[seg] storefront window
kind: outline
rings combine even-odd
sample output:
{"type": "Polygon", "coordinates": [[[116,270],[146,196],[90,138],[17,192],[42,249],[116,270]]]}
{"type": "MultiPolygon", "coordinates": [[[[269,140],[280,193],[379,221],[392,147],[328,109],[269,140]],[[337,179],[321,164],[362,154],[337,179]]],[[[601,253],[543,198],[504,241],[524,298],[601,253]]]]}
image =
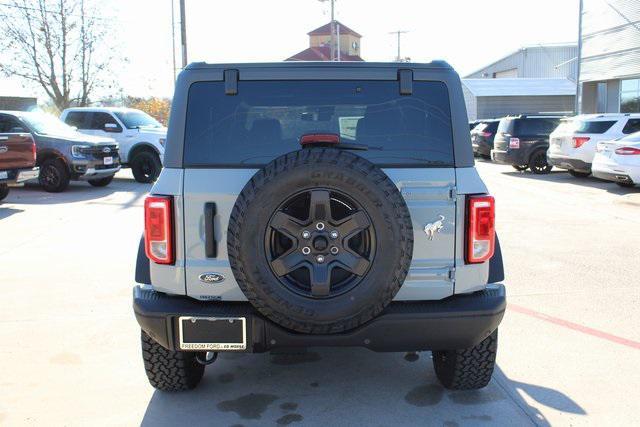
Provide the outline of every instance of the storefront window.
{"type": "Polygon", "coordinates": [[[640,79],[621,80],[620,99],[620,113],[629,113],[640,112],[640,79]]]}

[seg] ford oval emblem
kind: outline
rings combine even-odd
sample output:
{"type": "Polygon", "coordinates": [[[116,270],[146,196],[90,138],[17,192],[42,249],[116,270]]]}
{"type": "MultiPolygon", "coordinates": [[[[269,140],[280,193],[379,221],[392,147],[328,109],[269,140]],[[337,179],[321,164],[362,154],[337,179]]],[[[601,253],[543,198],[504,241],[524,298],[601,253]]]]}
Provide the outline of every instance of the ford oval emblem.
{"type": "Polygon", "coordinates": [[[199,276],[199,280],[204,283],[209,284],[215,284],[223,282],[225,278],[222,274],[218,273],[204,273],[200,275],[199,276]]]}

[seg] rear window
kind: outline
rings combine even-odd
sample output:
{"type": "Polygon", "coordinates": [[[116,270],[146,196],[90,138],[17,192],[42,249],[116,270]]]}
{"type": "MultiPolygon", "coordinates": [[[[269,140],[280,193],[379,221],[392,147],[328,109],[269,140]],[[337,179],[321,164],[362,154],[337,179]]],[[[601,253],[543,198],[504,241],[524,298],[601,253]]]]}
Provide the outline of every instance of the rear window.
{"type": "Polygon", "coordinates": [[[520,135],[548,135],[557,127],[560,122],[560,118],[524,118],[522,119],[517,119],[516,122],[514,133],[520,135]]]}
{"type": "Polygon", "coordinates": [[[369,147],[368,151],[356,151],[357,154],[381,166],[453,166],[453,144],[448,92],[443,82],[414,82],[412,96],[399,96],[398,81],[238,81],[238,95],[228,96],[224,94],[224,82],[200,82],[192,84],[189,91],[185,136],[184,159],[185,166],[260,166],[285,153],[300,149],[299,140],[302,135],[310,133],[338,133],[343,142],[361,144],[369,147]]]}
{"type": "Polygon", "coordinates": [[[477,125],[473,130],[475,132],[484,132],[495,133],[498,127],[499,122],[497,121],[494,121],[490,122],[482,122],[477,125]]]}
{"type": "Polygon", "coordinates": [[[617,121],[585,121],[577,120],[573,122],[573,132],[577,134],[601,134],[607,132],[617,121]]]}

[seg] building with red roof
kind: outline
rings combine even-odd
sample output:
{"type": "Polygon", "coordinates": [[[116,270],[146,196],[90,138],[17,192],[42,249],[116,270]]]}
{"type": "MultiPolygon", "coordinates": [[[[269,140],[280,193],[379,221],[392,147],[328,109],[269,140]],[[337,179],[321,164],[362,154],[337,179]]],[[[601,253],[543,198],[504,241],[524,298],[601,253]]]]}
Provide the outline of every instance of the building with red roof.
{"type": "MultiPolygon", "coordinates": [[[[286,59],[288,61],[331,61],[331,23],[326,24],[308,33],[310,47],[286,59]]],[[[336,49],[336,60],[345,61],[364,61],[360,56],[360,40],[362,36],[339,21],[335,21],[335,34],[336,46],[339,46],[339,53],[336,49]]]]}

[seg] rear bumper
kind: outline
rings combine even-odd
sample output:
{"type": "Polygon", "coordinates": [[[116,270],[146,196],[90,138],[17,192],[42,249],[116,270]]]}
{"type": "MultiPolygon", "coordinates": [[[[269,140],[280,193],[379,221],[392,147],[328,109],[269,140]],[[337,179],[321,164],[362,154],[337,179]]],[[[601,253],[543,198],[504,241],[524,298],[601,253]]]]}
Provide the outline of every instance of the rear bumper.
{"type": "Polygon", "coordinates": [[[491,152],[491,160],[497,163],[503,164],[516,165],[524,165],[529,161],[525,158],[524,153],[519,150],[511,150],[505,151],[493,149],[491,152]]]}
{"type": "Polygon", "coordinates": [[[617,182],[629,184],[637,184],[640,182],[635,182],[632,177],[627,174],[623,172],[611,172],[599,170],[592,170],[593,176],[597,178],[609,181],[617,182]]]}
{"type": "Polygon", "coordinates": [[[548,163],[556,167],[564,169],[581,171],[586,172],[591,172],[591,164],[578,159],[547,154],[547,159],[548,163]]]}
{"type": "Polygon", "coordinates": [[[259,353],[281,348],[306,347],[365,347],[375,351],[413,351],[459,349],[471,347],[484,339],[496,329],[501,321],[506,307],[506,294],[503,284],[491,284],[483,291],[462,295],[456,295],[439,301],[393,302],[378,316],[360,327],[345,333],[326,335],[301,334],[284,329],[264,317],[247,302],[205,302],[182,296],[171,296],[138,286],[133,288],[133,307],[136,318],[141,328],[161,345],[171,350],[179,349],[178,328],[178,316],[226,317],[245,317],[247,321],[247,352],[259,353]]]}
{"type": "Polygon", "coordinates": [[[21,183],[27,181],[31,179],[38,178],[39,174],[39,167],[33,168],[18,169],[6,170],[0,170],[0,184],[8,184],[21,183]],[[4,177],[6,172],[6,179],[4,177]]]}

